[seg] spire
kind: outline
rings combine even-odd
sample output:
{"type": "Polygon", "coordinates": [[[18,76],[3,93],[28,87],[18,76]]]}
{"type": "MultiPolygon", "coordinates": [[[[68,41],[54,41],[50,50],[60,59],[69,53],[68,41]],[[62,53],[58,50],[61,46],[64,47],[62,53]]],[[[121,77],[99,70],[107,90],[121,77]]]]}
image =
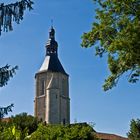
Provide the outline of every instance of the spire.
{"type": "Polygon", "coordinates": [[[49,37],[46,47],[46,55],[50,55],[53,54],[57,55],[57,49],[58,45],[56,41],[55,40],[55,31],[52,25],[51,28],[49,32],[49,37]]]}
{"type": "Polygon", "coordinates": [[[57,53],[58,45],[56,41],[55,40],[55,31],[52,25],[49,32],[49,38],[46,45],[46,56],[44,61],[39,71],[40,72],[45,71],[58,72],[62,73],[66,75],[68,75],[65,71],[60,61],[59,60],[57,53]]]}

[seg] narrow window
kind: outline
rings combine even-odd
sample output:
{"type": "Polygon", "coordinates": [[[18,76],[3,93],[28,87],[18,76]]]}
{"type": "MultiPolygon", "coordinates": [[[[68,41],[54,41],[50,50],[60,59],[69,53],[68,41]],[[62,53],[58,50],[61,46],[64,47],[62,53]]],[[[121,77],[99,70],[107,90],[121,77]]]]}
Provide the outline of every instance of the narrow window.
{"type": "Polygon", "coordinates": [[[66,94],[65,93],[65,80],[63,78],[62,83],[62,95],[66,94]]]}
{"type": "Polygon", "coordinates": [[[41,81],[40,89],[41,87],[40,94],[40,95],[44,95],[45,93],[45,80],[43,78],[41,81]]]}
{"type": "Polygon", "coordinates": [[[63,125],[67,124],[66,123],[65,117],[63,120],[63,125]]]}

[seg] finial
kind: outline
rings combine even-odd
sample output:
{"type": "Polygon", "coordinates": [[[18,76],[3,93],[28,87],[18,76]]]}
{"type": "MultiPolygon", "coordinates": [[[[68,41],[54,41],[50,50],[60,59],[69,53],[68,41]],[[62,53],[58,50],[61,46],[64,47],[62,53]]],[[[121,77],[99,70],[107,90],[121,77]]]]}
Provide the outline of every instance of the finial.
{"type": "Polygon", "coordinates": [[[51,19],[51,28],[49,34],[49,38],[56,40],[55,39],[55,31],[53,27],[53,19],[51,19]]]}

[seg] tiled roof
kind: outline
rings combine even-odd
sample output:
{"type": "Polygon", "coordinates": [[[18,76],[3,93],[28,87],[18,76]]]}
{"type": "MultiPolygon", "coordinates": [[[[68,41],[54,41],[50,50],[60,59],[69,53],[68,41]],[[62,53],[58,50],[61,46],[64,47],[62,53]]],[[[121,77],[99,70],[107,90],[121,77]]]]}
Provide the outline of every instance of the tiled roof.
{"type": "Polygon", "coordinates": [[[1,121],[4,122],[9,122],[10,120],[10,118],[2,118],[1,121]]]}
{"type": "Polygon", "coordinates": [[[113,134],[102,133],[96,132],[97,139],[98,138],[102,140],[128,140],[128,138],[127,138],[113,134]]]}
{"type": "Polygon", "coordinates": [[[47,55],[39,71],[40,72],[47,71],[56,72],[60,72],[67,75],[60,61],[59,60],[58,56],[55,54],[49,54],[51,55],[47,55]]]}

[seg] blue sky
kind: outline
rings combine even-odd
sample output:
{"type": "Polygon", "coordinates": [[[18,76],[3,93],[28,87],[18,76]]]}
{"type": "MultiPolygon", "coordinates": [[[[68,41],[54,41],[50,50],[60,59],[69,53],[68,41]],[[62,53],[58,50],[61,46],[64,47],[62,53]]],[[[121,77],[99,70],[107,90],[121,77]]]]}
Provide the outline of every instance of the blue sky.
{"type": "MultiPolygon", "coordinates": [[[[94,48],[85,49],[80,47],[82,33],[90,30],[91,24],[95,19],[94,18],[96,5],[90,0],[46,0],[37,1],[34,0],[34,10],[30,12],[26,11],[23,21],[18,25],[14,24],[14,29],[12,32],[4,33],[0,37],[0,67],[4,66],[5,64],[9,64],[13,66],[18,65],[19,69],[13,79],[9,81],[8,85],[0,89],[0,106],[6,106],[13,102],[15,106],[11,115],[17,114],[22,112],[26,112],[33,115],[33,103],[35,92],[35,81],[34,77],[43,62],[45,55],[45,45],[48,39],[48,34],[51,24],[51,19],[54,19],[54,27],[56,31],[56,39],[59,45],[59,57],[66,71],[70,76],[70,87],[71,109],[71,122],[77,121],[78,122],[91,122],[95,123],[95,130],[101,132],[113,133],[125,136],[129,129],[130,120],[133,118],[139,118],[140,114],[139,110],[140,102],[140,88],[139,83],[132,85],[127,83],[127,74],[121,78],[117,87],[107,92],[103,92],[102,85],[109,72],[107,68],[106,57],[100,58],[96,57],[94,48]]],[[[1,2],[16,2],[16,0],[1,0],[1,2]]]]}

